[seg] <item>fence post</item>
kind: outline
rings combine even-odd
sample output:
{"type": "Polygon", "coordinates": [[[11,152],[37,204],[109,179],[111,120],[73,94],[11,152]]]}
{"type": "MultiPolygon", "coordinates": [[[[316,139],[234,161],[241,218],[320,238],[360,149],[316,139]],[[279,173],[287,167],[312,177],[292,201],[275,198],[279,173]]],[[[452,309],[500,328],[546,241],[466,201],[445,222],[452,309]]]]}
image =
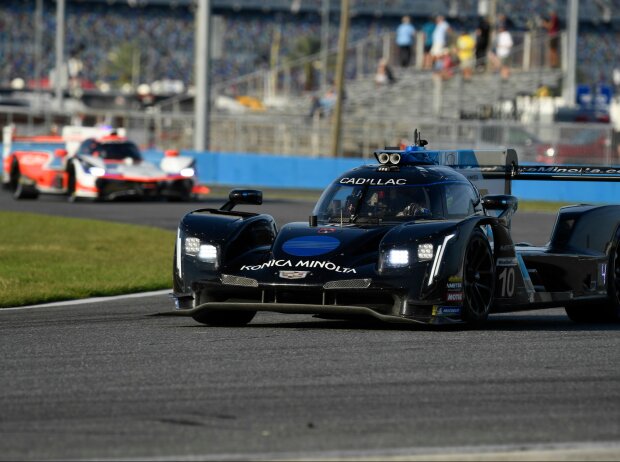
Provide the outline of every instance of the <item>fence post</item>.
{"type": "Polygon", "coordinates": [[[365,73],[364,70],[364,44],[360,42],[356,46],[356,78],[359,80],[363,78],[365,73]]]}
{"type": "Polygon", "coordinates": [[[522,65],[524,71],[529,71],[531,67],[531,57],[532,39],[531,32],[527,31],[524,35],[523,52],[523,61],[522,65]]]}
{"type": "Polygon", "coordinates": [[[442,99],[443,83],[442,79],[438,76],[433,76],[432,80],[433,82],[433,115],[440,118],[442,109],[442,99]]]}
{"type": "Polygon", "coordinates": [[[391,34],[388,33],[383,35],[383,48],[382,57],[387,60],[388,63],[392,62],[391,61],[391,42],[392,38],[391,34]]]}
{"type": "Polygon", "coordinates": [[[418,31],[415,38],[415,65],[416,69],[422,69],[424,62],[424,32],[418,31]]]}

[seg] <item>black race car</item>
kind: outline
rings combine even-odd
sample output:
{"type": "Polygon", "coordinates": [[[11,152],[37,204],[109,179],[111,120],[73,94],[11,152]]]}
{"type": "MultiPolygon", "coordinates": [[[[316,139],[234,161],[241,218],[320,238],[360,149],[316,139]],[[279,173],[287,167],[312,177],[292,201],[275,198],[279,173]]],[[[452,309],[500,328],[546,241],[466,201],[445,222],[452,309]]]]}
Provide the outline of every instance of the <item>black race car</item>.
{"type": "Polygon", "coordinates": [[[510,195],[511,179],[540,179],[620,181],[618,170],[581,167],[519,167],[515,150],[489,151],[428,151],[423,140],[402,150],[388,148],[374,153],[379,164],[362,166],[342,174],[324,191],[308,221],[288,224],[278,230],[272,216],[232,210],[236,204],[262,204],[261,191],[235,190],[221,209],[200,209],[185,215],[179,226],[173,267],[176,314],[191,316],[198,322],[214,325],[243,325],[251,321],[257,311],[309,314],[327,318],[343,318],[369,315],[387,322],[411,322],[436,324],[462,322],[479,325],[491,313],[563,306],[573,321],[618,321],[620,317],[620,206],[579,205],[561,208],[548,245],[541,247],[513,243],[510,232],[511,217],[517,209],[517,199],[510,195]]]}

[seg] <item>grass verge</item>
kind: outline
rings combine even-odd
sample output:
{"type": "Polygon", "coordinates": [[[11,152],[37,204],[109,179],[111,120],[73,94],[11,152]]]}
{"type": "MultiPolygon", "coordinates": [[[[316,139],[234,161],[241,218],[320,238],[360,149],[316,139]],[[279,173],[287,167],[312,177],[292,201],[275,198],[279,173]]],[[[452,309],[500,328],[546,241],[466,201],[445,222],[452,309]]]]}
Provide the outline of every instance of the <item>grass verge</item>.
{"type": "Polygon", "coordinates": [[[18,306],[62,300],[111,295],[168,288],[172,287],[171,270],[175,236],[174,232],[149,227],[90,220],[3,211],[0,215],[0,307],[18,306]]]}

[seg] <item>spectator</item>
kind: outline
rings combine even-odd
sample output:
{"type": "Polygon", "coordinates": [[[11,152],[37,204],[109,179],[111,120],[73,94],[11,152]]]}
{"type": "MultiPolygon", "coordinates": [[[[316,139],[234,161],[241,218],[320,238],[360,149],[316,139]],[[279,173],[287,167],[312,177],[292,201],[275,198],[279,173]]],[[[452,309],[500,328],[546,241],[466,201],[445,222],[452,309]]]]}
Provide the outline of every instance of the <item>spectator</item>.
{"type": "Polygon", "coordinates": [[[487,55],[490,36],[490,26],[488,22],[484,16],[480,16],[476,30],[476,41],[475,50],[476,66],[479,70],[484,67],[486,63],[484,61],[487,55]]]}
{"type": "Polygon", "coordinates": [[[330,87],[327,91],[323,97],[313,96],[311,102],[311,106],[309,116],[312,118],[316,116],[326,116],[330,115],[336,103],[337,93],[334,87],[330,87]]]}
{"type": "Polygon", "coordinates": [[[424,52],[423,69],[432,69],[432,61],[431,51],[433,40],[432,38],[435,27],[435,22],[433,19],[429,19],[428,21],[424,23],[422,27],[422,31],[424,36],[424,52]]]}
{"type": "Polygon", "coordinates": [[[377,86],[387,84],[391,84],[395,83],[396,79],[395,79],[392,71],[388,64],[387,59],[383,58],[379,60],[377,70],[375,76],[375,82],[377,86]]]}
{"type": "Polygon", "coordinates": [[[555,11],[551,11],[548,19],[543,19],[542,24],[547,31],[548,39],[549,61],[550,68],[557,68],[559,65],[559,55],[558,51],[559,47],[559,37],[560,27],[558,15],[555,11]]]}
{"type": "Polygon", "coordinates": [[[439,55],[435,60],[434,65],[434,75],[442,79],[443,80],[447,80],[453,77],[454,73],[454,69],[457,65],[457,61],[454,52],[453,54],[449,48],[444,48],[439,55]]]}
{"type": "Polygon", "coordinates": [[[457,48],[457,53],[464,79],[466,80],[470,80],[472,76],[475,63],[475,49],[476,43],[472,35],[464,31],[458,36],[456,44],[457,48]]]}
{"type": "Polygon", "coordinates": [[[496,40],[495,51],[491,56],[493,64],[496,70],[500,70],[501,77],[505,80],[509,78],[510,74],[510,69],[508,64],[508,60],[510,56],[513,43],[512,37],[509,31],[507,30],[505,22],[499,22],[499,31],[496,40]]]}
{"type": "Polygon", "coordinates": [[[513,30],[515,26],[515,25],[511,18],[510,18],[504,13],[499,13],[497,17],[497,26],[498,30],[500,29],[502,25],[507,29],[505,30],[513,30]]]}
{"type": "Polygon", "coordinates": [[[396,31],[396,43],[399,48],[400,65],[404,68],[408,67],[411,59],[411,51],[415,34],[415,29],[410,20],[410,16],[403,16],[401,22],[396,31]]]}
{"type": "Polygon", "coordinates": [[[432,35],[432,39],[431,56],[434,61],[438,59],[444,55],[444,50],[447,46],[448,34],[450,31],[450,26],[442,15],[438,15],[435,21],[436,25],[432,35]]]}

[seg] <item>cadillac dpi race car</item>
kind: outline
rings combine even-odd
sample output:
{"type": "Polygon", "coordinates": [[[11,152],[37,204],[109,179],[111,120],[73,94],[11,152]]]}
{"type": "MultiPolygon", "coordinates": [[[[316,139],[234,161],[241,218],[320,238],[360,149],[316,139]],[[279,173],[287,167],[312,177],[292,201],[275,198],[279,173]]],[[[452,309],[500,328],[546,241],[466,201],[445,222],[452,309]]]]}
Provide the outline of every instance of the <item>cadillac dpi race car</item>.
{"type": "Polygon", "coordinates": [[[390,149],[374,152],[379,164],[362,166],[342,174],[324,192],[307,222],[290,223],[278,229],[271,215],[234,211],[236,204],[261,204],[261,191],[237,190],[230,193],[229,201],[221,209],[200,209],[187,214],[179,224],[173,269],[176,308],[171,314],[191,316],[200,323],[215,325],[243,325],[251,321],[257,311],[309,314],[327,318],[343,318],[369,315],[384,321],[439,324],[462,322],[479,325],[492,313],[562,306],[573,321],[618,321],[620,317],[620,206],[579,205],[561,208],[548,245],[541,247],[514,243],[510,234],[511,218],[517,209],[518,200],[510,194],[511,179],[620,181],[619,170],[582,167],[519,167],[515,150],[491,151],[426,151],[424,139],[403,150],[390,149]]]}
{"type": "Polygon", "coordinates": [[[181,156],[175,151],[168,151],[159,166],[144,160],[137,146],[131,141],[110,129],[98,129],[78,127],[66,127],[63,136],[49,136],[16,138],[11,135],[10,129],[4,133],[2,182],[4,187],[12,191],[15,199],[35,199],[41,193],[66,195],[70,200],[85,199],[105,200],[129,197],[134,198],[166,198],[174,200],[190,200],[197,185],[194,158],[181,156]]]}

